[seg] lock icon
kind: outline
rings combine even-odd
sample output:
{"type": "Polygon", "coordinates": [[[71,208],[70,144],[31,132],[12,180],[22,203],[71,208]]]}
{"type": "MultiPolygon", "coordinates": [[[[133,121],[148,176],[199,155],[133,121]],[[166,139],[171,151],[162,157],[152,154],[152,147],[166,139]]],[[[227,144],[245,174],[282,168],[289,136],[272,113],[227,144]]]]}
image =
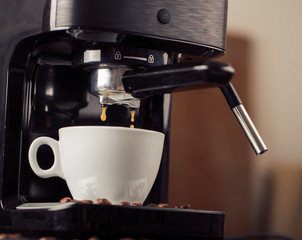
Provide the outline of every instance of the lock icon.
{"type": "Polygon", "coordinates": [[[115,54],[114,59],[117,60],[121,60],[122,58],[121,52],[120,51],[116,51],[115,54]]]}
{"type": "Polygon", "coordinates": [[[152,55],[149,55],[148,59],[148,63],[149,63],[153,64],[155,60],[154,57],[154,55],[150,54],[152,55]]]}

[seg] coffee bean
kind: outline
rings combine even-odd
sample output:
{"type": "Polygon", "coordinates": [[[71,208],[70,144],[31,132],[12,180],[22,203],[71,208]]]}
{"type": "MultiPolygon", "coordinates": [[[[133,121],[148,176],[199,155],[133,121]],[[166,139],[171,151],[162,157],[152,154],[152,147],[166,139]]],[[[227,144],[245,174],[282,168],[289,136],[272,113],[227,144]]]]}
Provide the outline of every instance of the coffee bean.
{"type": "Polygon", "coordinates": [[[54,237],[43,237],[39,238],[39,240],[56,240],[56,238],[54,237]]]}
{"type": "Polygon", "coordinates": [[[89,200],[82,200],[79,202],[84,203],[93,204],[93,201],[89,200]]]}
{"type": "Polygon", "coordinates": [[[173,208],[186,209],[190,209],[191,207],[191,205],[189,204],[178,204],[173,208]]]}
{"type": "Polygon", "coordinates": [[[164,203],[161,203],[157,205],[158,207],[163,208],[168,208],[168,204],[164,203]]]}
{"type": "Polygon", "coordinates": [[[130,206],[130,202],[124,201],[123,201],[119,203],[121,204],[119,205],[124,206],[130,206]]]}
{"type": "Polygon", "coordinates": [[[97,200],[97,204],[108,205],[112,205],[112,201],[111,203],[108,199],[102,198],[98,198],[97,200]]]}
{"type": "Polygon", "coordinates": [[[0,239],[15,239],[20,238],[23,236],[19,233],[3,233],[1,234],[0,235],[0,239]]]}
{"type": "Polygon", "coordinates": [[[131,203],[131,206],[144,206],[140,203],[131,203]]]}
{"type": "Polygon", "coordinates": [[[71,201],[73,200],[69,197],[64,197],[66,198],[62,198],[60,201],[60,203],[72,202],[71,201]]]}

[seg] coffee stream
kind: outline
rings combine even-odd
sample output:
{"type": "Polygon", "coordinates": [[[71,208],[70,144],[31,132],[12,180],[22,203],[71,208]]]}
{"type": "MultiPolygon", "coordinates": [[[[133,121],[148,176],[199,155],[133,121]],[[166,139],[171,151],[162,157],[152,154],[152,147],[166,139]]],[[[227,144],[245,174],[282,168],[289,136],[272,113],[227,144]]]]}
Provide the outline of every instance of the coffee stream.
{"type": "MultiPolygon", "coordinates": [[[[107,117],[106,115],[106,111],[108,106],[104,105],[102,107],[101,117],[100,115],[101,122],[102,120],[103,122],[106,121],[107,117]]],[[[134,116],[135,118],[136,109],[131,109],[130,111],[131,115],[131,119],[130,120],[132,124],[131,123],[130,128],[134,128],[134,123],[135,119],[134,116]]]]}
{"type": "Polygon", "coordinates": [[[100,117],[101,121],[106,121],[107,117],[106,114],[107,106],[102,106],[102,110],[101,115],[100,117]]]}
{"type": "MultiPolygon", "coordinates": [[[[133,109],[129,112],[131,112],[131,122],[134,123],[135,119],[134,117],[136,112],[136,111],[137,110],[133,109]]],[[[134,128],[134,124],[132,124],[131,123],[130,128],[134,128]]]]}

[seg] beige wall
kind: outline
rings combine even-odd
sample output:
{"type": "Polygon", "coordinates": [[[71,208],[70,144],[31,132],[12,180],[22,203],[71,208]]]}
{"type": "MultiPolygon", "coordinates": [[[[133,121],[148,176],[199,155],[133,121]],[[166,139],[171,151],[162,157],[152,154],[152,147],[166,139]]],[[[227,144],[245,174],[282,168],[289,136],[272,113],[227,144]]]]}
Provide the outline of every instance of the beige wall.
{"type": "Polygon", "coordinates": [[[169,190],[169,204],[182,203],[191,203],[193,208],[200,209],[220,210],[226,212],[226,236],[257,232],[281,233],[302,240],[302,93],[302,77],[300,71],[300,66],[302,35],[302,0],[229,0],[228,36],[227,55],[219,60],[230,62],[236,70],[233,82],[250,115],[270,150],[262,156],[256,156],[223,98],[217,89],[197,89],[187,92],[173,93],[171,124],[170,183],[169,190]]]}
{"type": "Polygon", "coordinates": [[[228,34],[241,35],[249,39],[252,44],[252,49],[250,59],[251,64],[250,68],[251,72],[248,96],[250,112],[269,149],[267,153],[259,157],[252,155],[252,161],[253,206],[251,210],[255,212],[255,224],[259,224],[261,214],[260,210],[264,200],[271,209],[268,226],[271,231],[276,231],[286,234],[294,234],[301,237],[301,226],[294,226],[301,221],[302,191],[302,111],[302,62],[301,58],[302,52],[302,13],[302,0],[229,0],[228,34]]]}
{"type": "Polygon", "coordinates": [[[270,152],[257,160],[274,162],[279,161],[290,161],[302,165],[302,64],[301,56],[302,54],[302,0],[229,0],[228,32],[231,34],[240,34],[251,39],[253,45],[253,49],[251,57],[252,64],[251,68],[252,72],[252,80],[249,100],[252,104],[252,109],[255,121],[265,140],[270,150],[270,152]]]}
{"type": "MultiPolygon", "coordinates": [[[[197,89],[173,93],[172,102],[170,154],[169,204],[174,205],[180,203],[190,203],[194,209],[213,210],[226,212],[226,219],[225,230],[226,236],[242,234],[251,232],[251,214],[250,210],[251,202],[251,181],[250,152],[253,152],[239,125],[228,106],[221,92],[217,87],[207,89],[197,89]]],[[[236,69],[236,73],[232,80],[241,99],[246,102],[248,108],[247,94],[249,79],[249,62],[250,42],[243,38],[229,35],[228,40],[229,53],[218,61],[228,62],[236,69]]]]}

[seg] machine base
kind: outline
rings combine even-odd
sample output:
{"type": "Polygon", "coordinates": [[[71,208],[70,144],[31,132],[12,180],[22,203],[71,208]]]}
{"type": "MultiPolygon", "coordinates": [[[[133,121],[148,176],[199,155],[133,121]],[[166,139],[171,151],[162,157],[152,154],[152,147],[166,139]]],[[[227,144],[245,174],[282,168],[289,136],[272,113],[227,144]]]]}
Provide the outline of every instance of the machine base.
{"type": "Polygon", "coordinates": [[[64,203],[50,204],[46,203],[35,204],[30,204],[20,205],[17,209],[12,211],[12,231],[19,232],[27,236],[52,236],[60,238],[88,238],[92,236],[96,236],[102,239],[117,239],[126,237],[135,238],[168,239],[223,239],[224,229],[224,220],[225,214],[220,212],[185,209],[164,208],[143,206],[130,206],[104,205],[80,203],[64,203]]]}

